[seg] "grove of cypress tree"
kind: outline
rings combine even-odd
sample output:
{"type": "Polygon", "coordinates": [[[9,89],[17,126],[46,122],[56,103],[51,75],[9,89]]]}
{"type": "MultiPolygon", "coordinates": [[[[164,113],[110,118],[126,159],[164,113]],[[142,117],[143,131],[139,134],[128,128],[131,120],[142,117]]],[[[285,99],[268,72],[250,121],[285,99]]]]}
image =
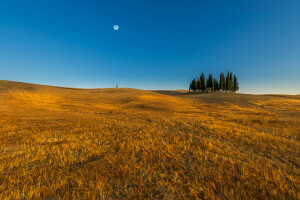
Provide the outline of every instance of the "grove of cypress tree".
{"type": "Polygon", "coordinates": [[[237,80],[237,77],[230,72],[228,70],[226,78],[224,77],[224,73],[221,73],[220,76],[220,81],[216,80],[218,79],[213,78],[211,74],[209,74],[209,76],[207,80],[205,78],[204,73],[201,73],[201,76],[196,79],[196,78],[193,79],[189,86],[189,93],[192,89],[195,93],[195,91],[199,91],[201,90],[202,92],[206,90],[207,89],[210,91],[218,91],[223,90],[234,92],[238,90],[239,90],[239,84],[237,80]]]}
{"type": "Polygon", "coordinates": [[[206,88],[206,83],[204,73],[202,73],[200,79],[201,83],[201,87],[202,93],[206,88]]]}
{"type": "Polygon", "coordinates": [[[238,80],[237,82],[237,78],[234,74],[234,87],[233,85],[234,89],[235,93],[238,89],[239,91],[238,80]]]}
{"type": "Polygon", "coordinates": [[[225,78],[223,73],[221,73],[220,76],[220,80],[219,89],[224,91],[226,87],[225,82],[225,78]]]}

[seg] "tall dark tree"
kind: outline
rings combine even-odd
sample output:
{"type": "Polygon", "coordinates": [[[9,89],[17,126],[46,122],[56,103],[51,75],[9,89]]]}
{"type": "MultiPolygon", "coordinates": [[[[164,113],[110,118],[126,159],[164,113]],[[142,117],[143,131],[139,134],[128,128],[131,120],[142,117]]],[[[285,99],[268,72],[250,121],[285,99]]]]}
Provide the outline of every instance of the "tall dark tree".
{"type": "Polygon", "coordinates": [[[232,91],[233,91],[233,81],[232,72],[230,72],[229,81],[230,79],[229,86],[229,90],[232,91]]]}
{"type": "Polygon", "coordinates": [[[206,87],[207,89],[211,87],[209,87],[209,82],[207,78],[206,81],[206,87]]]}
{"type": "Polygon", "coordinates": [[[239,90],[238,81],[237,82],[237,78],[234,74],[234,84],[233,88],[235,92],[239,90]]]}
{"type": "Polygon", "coordinates": [[[225,78],[223,73],[221,73],[220,76],[220,80],[219,89],[224,91],[226,87],[225,82],[225,78]]]}
{"type": "Polygon", "coordinates": [[[202,73],[200,79],[201,84],[201,88],[202,92],[206,90],[206,83],[204,73],[202,73]]]}
{"type": "Polygon", "coordinates": [[[201,89],[201,83],[200,78],[197,78],[197,91],[200,91],[201,89]]]}
{"type": "Polygon", "coordinates": [[[228,91],[230,87],[229,85],[230,81],[229,71],[228,73],[227,71],[226,81],[226,85],[225,90],[228,91]]]}
{"type": "Polygon", "coordinates": [[[193,90],[193,79],[190,84],[190,90],[193,90]]]}
{"type": "Polygon", "coordinates": [[[195,92],[197,88],[196,80],[195,77],[192,81],[191,85],[191,89],[195,92]]]}
{"type": "Polygon", "coordinates": [[[211,74],[210,73],[207,81],[207,88],[211,88],[211,92],[213,89],[213,78],[211,74]]]}
{"type": "Polygon", "coordinates": [[[219,91],[219,85],[218,80],[214,79],[213,83],[214,83],[213,91],[219,91]]]}
{"type": "Polygon", "coordinates": [[[190,90],[194,91],[194,84],[193,86],[194,81],[193,83],[194,80],[192,80],[192,82],[190,84],[190,90]]]}

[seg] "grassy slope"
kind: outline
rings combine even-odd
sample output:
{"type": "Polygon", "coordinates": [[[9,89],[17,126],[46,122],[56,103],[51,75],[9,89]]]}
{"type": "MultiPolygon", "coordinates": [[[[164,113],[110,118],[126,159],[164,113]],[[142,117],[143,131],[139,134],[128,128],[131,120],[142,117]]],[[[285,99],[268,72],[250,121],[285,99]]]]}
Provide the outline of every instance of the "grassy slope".
{"type": "Polygon", "coordinates": [[[300,96],[262,96],[231,94],[215,94],[189,95],[179,92],[157,91],[153,92],[133,89],[96,89],[90,90],[62,88],[5,81],[0,81],[0,199],[39,198],[65,198],[86,199],[96,198],[101,199],[119,198],[130,199],[160,198],[169,199],[271,199],[300,199],[300,151],[300,96]]]}

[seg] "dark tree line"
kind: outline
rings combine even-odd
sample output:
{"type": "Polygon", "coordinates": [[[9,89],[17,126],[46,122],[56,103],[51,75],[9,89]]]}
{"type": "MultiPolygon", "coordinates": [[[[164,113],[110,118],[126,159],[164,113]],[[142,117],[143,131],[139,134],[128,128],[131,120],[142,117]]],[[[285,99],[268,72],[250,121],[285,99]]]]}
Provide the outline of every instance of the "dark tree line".
{"type": "Polygon", "coordinates": [[[219,80],[215,79],[211,74],[209,74],[208,79],[205,79],[204,73],[200,74],[202,75],[196,79],[195,77],[190,84],[189,91],[191,91],[191,90],[195,92],[198,91],[202,91],[202,92],[206,91],[211,92],[228,91],[235,92],[240,89],[238,84],[237,77],[230,72],[227,72],[227,74],[226,79],[223,73],[220,74],[220,76],[219,80]]]}

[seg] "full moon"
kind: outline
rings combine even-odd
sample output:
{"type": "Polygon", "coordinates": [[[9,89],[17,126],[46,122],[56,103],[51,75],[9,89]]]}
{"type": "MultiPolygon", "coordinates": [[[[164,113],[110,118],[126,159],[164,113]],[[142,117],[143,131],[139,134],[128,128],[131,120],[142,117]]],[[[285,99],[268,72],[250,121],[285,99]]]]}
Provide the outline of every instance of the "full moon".
{"type": "Polygon", "coordinates": [[[115,31],[119,30],[119,26],[118,25],[114,25],[113,28],[115,31]]]}

